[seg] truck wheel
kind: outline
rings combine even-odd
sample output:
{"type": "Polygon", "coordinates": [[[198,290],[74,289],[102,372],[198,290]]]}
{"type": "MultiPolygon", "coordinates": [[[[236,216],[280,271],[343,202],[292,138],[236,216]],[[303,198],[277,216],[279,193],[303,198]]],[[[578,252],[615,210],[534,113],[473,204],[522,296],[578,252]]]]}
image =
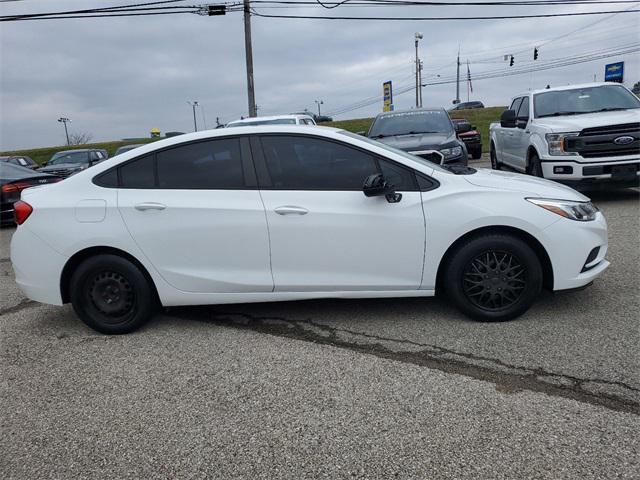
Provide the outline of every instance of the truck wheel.
{"type": "Polygon", "coordinates": [[[543,174],[540,160],[536,153],[532,154],[529,160],[529,174],[533,176],[539,177],[543,178],[543,174]]]}
{"type": "Polygon", "coordinates": [[[481,149],[477,149],[472,152],[472,158],[478,160],[476,159],[480,159],[482,155],[482,151],[481,149]]]}
{"type": "Polygon", "coordinates": [[[477,236],[467,241],[458,247],[445,267],[444,286],[446,293],[460,311],[473,319],[488,322],[506,321],[518,317],[529,309],[541,291],[542,285],[542,270],[540,262],[534,251],[523,240],[508,234],[496,233],[477,236]]]}
{"type": "Polygon", "coordinates": [[[491,144],[490,153],[491,164],[491,168],[495,170],[500,170],[501,166],[501,162],[498,162],[494,143],[493,145],[493,141],[491,144]]]}

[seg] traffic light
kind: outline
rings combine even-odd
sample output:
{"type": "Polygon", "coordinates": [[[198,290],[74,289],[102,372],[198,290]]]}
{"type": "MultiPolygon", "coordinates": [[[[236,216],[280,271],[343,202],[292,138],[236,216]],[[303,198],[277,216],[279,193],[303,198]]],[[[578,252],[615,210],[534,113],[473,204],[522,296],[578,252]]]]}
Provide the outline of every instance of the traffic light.
{"type": "Polygon", "coordinates": [[[512,55],[510,59],[510,66],[513,66],[514,64],[514,56],[512,55]]]}
{"type": "Polygon", "coordinates": [[[536,46],[534,49],[534,53],[533,57],[534,61],[538,59],[538,49],[536,46]]]}

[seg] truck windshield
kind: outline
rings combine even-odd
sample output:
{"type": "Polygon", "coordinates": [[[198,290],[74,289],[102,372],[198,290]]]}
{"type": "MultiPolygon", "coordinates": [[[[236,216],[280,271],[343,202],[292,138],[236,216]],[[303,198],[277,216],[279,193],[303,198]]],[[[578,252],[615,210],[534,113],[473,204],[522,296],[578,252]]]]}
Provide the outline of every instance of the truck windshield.
{"type": "Polygon", "coordinates": [[[571,115],[640,108],[640,100],[622,86],[616,85],[604,85],[602,86],[588,87],[576,89],[544,92],[534,95],[534,110],[536,118],[567,115],[571,115]]]}
{"type": "Polygon", "coordinates": [[[89,152],[61,152],[55,154],[48,163],[48,165],[63,164],[68,163],[81,164],[89,162],[89,152]]]}
{"type": "Polygon", "coordinates": [[[444,110],[417,110],[413,111],[386,114],[377,118],[372,126],[368,136],[375,139],[389,136],[428,133],[442,133],[453,134],[453,128],[448,115],[444,110]]]}

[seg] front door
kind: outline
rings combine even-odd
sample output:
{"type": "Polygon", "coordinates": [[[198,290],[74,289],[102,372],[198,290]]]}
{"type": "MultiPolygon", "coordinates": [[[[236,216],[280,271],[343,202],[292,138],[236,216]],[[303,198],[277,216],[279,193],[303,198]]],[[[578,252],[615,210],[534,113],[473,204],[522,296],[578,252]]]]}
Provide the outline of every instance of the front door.
{"type": "Polygon", "coordinates": [[[119,167],[120,188],[118,194],[118,206],[129,232],[144,254],[167,282],[177,289],[188,292],[215,293],[266,292],[274,290],[269,261],[269,243],[264,208],[256,185],[250,186],[247,180],[251,175],[248,139],[222,138],[181,145],[142,157],[119,167]]]}
{"type": "Polygon", "coordinates": [[[420,193],[416,187],[414,173],[402,166],[339,142],[303,135],[266,135],[252,142],[252,146],[261,175],[261,194],[265,205],[271,244],[271,263],[276,291],[328,291],[413,290],[419,288],[422,274],[425,244],[425,223],[420,193]],[[380,171],[403,195],[398,203],[389,203],[385,197],[365,197],[361,189],[365,178],[380,171]]]}

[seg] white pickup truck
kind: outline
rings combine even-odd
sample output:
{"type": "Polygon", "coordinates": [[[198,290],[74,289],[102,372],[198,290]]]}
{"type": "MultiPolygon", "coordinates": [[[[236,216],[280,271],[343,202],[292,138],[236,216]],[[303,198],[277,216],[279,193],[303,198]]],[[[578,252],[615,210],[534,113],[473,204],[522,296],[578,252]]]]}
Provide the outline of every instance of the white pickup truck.
{"type": "Polygon", "coordinates": [[[616,83],[593,83],[531,91],[514,97],[508,109],[503,112],[499,123],[491,123],[490,128],[490,148],[492,168],[497,169],[504,165],[522,172],[579,187],[613,186],[626,187],[639,185],[640,165],[640,100],[624,86],[616,83]]]}

